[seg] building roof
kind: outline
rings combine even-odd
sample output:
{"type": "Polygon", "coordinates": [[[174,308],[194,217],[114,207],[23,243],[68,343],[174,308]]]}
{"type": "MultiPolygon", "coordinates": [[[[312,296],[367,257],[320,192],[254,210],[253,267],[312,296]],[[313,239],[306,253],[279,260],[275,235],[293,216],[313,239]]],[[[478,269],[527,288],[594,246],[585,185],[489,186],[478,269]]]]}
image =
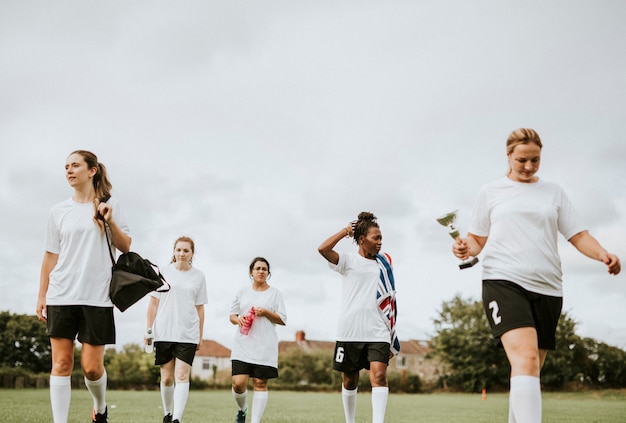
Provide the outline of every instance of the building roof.
{"type": "Polygon", "coordinates": [[[413,340],[407,341],[400,341],[401,347],[400,353],[404,355],[419,355],[424,356],[430,352],[431,350],[427,341],[413,340]]]}
{"type": "MultiPolygon", "coordinates": [[[[303,331],[296,332],[295,341],[279,341],[279,354],[294,348],[297,348],[305,352],[311,352],[323,350],[329,351],[333,351],[336,343],[333,341],[326,341],[310,340],[306,339],[305,332],[303,331]]],[[[428,341],[418,340],[415,339],[407,341],[401,341],[401,355],[413,355],[426,356],[431,350],[428,341]]]]}
{"type": "Polygon", "coordinates": [[[335,342],[327,341],[316,341],[307,340],[304,330],[300,330],[295,333],[295,341],[279,341],[279,354],[295,348],[299,349],[305,352],[309,352],[320,351],[328,350],[333,351],[335,346],[335,342]]]}
{"type": "Polygon", "coordinates": [[[298,348],[305,352],[311,352],[318,351],[322,350],[333,351],[335,346],[335,341],[326,341],[304,340],[297,341],[279,341],[279,354],[287,351],[294,348],[298,348]]]}
{"type": "Polygon", "coordinates": [[[230,358],[231,354],[231,350],[222,345],[217,342],[212,340],[208,340],[204,339],[201,346],[196,353],[196,356],[207,357],[230,358]]]}
{"type": "MultiPolygon", "coordinates": [[[[303,331],[298,331],[296,334],[296,341],[279,341],[279,354],[283,353],[293,348],[297,348],[305,352],[324,351],[333,351],[336,344],[334,341],[326,341],[310,340],[306,339],[303,331]]],[[[413,339],[408,341],[401,341],[401,355],[411,355],[426,356],[431,350],[428,341],[418,340],[413,339]]]]}

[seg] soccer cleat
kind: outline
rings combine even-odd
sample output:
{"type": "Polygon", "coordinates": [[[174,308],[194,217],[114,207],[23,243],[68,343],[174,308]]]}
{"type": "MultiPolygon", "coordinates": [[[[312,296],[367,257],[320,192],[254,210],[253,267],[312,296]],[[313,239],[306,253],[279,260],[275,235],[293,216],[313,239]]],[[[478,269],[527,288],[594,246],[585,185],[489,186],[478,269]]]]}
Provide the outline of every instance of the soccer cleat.
{"type": "Polygon", "coordinates": [[[165,415],[163,419],[163,423],[173,423],[172,420],[172,413],[165,415]]]}
{"type": "Polygon", "coordinates": [[[246,410],[239,410],[236,417],[235,422],[236,423],[245,423],[248,409],[246,407],[246,410]]]}
{"type": "Polygon", "coordinates": [[[92,415],[92,422],[95,423],[108,423],[108,410],[106,407],[105,410],[103,414],[96,413],[95,409],[93,410],[92,415]]]}
{"type": "Polygon", "coordinates": [[[173,423],[179,423],[181,422],[177,419],[176,419],[171,422],[173,423]]]}

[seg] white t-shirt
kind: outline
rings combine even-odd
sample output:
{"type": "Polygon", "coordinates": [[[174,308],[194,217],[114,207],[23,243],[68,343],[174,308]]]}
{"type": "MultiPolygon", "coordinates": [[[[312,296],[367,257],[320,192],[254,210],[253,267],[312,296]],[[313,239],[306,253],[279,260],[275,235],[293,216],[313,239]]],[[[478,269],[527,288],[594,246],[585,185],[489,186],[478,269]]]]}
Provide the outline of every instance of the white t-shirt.
{"type": "MultiPolygon", "coordinates": [[[[94,203],[78,203],[70,198],[53,206],[49,215],[44,247],[50,253],[58,254],[58,260],[50,275],[46,299],[48,305],[81,305],[105,307],[113,307],[109,294],[112,264],[105,235],[94,220],[94,203]]],[[[130,233],[116,197],[112,197],[106,202],[112,207],[114,220],[125,235],[130,233]]],[[[115,247],[111,248],[115,256],[115,247]]]]}
{"type": "MultiPolygon", "coordinates": [[[[233,347],[231,353],[231,360],[238,360],[248,363],[278,368],[278,338],[275,324],[265,317],[256,316],[247,335],[242,335],[239,331],[239,326],[237,326],[233,347]]],[[[261,307],[277,313],[285,324],[287,323],[287,314],[281,293],[275,288],[271,286],[264,291],[256,291],[250,286],[246,286],[238,291],[231,307],[229,315],[236,315],[247,314],[252,307],[261,307]]]]}
{"type": "Polygon", "coordinates": [[[557,244],[559,231],[567,240],[586,229],[560,185],[539,179],[536,183],[519,183],[504,177],[483,187],[480,192],[474,209],[469,228],[469,233],[489,238],[484,248],[483,269],[483,279],[501,279],[513,282],[532,292],[553,296],[562,296],[562,275],[561,264],[557,244]]]}
{"type": "Polygon", "coordinates": [[[205,275],[202,271],[193,267],[187,271],[180,271],[176,269],[175,264],[171,263],[160,271],[172,288],[166,292],[151,292],[150,295],[160,300],[154,322],[154,331],[155,341],[199,344],[200,340],[200,321],[196,306],[206,304],[208,300],[205,275]]]}
{"type": "Polygon", "coordinates": [[[377,290],[380,273],[380,268],[376,260],[369,260],[356,253],[339,253],[339,260],[336,266],[329,262],[330,268],[342,275],[342,294],[337,334],[337,341],[352,342],[383,342],[390,343],[390,331],[382,317],[377,304],[377,290]]]}

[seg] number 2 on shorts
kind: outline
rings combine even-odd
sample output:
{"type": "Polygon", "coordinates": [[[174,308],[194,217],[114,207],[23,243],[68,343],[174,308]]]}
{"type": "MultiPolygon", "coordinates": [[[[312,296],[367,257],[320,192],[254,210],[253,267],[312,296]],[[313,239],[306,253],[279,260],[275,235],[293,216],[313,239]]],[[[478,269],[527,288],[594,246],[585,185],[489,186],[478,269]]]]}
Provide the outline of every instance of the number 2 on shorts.
{"type": "Polygon", "coordinates": [[[501,321],[501,316],[498,315],[499,311],[499,307],[497,302],[494,300],[489,303],[489,307],[492,311],[492,319],[495,325],[497,325],[502,322],[501,321]]]}

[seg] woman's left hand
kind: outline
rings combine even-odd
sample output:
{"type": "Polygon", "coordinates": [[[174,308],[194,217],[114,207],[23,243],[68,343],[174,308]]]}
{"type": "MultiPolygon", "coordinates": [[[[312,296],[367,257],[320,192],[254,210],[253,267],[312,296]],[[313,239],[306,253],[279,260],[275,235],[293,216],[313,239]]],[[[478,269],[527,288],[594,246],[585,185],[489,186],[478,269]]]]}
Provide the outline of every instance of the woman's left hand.
{"type": "Polygon", "coordinates": [[[616,255],[608,253],[607,253],[600,259],[607,265],[608,269],[608,272],[611,274],[616,275],[620,273],[621,269],[621,264],[619,259],[616,255]]]}
{"type": "Polygon", "coordinates": [[[255,315],[260,317],[268,315],[267,314],[267,310],[263,308],[259,307],[255,307],[255,315]]]}

